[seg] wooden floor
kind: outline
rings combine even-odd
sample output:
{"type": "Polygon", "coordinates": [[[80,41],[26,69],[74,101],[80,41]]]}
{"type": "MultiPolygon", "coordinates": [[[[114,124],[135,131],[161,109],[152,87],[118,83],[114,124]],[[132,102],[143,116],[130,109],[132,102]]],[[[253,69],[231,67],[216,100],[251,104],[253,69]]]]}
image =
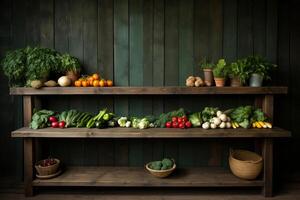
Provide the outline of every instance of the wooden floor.
{"type": "MultiPolygon", "coordinates": [[[[255,200],[261,200],[265,199],[258,190],[254,189],[245,190],[235,189],[237,190],[227,189],[185,189],[181,190],[171,189],[112,189],[102,189],[98,188],[90,189],[63,189],[55,189],[42,191],[33,197],[29,197],[25,198],[21,190],[15,190],[11,189],[6,191],[0,190],[0,199],[3,200],[69,200],[137,200],[255,200]]],[[[282,189],[275,197],[268,199],[277,200],[296,200],[300,199],[300,185],[286,186],[286,189],[282,189]]]]}

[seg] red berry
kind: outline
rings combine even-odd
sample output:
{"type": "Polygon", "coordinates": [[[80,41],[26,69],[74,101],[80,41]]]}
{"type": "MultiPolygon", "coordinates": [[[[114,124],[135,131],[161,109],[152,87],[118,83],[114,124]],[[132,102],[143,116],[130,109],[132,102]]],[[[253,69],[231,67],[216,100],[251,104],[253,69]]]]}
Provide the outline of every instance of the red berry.
{"type": "Polygon", "coordinates": [[[178,122],[172,122],[172,127],[174,128],[178,128],[178,122]]]}
{"type": "Polygon", "coordinates": [[[62,121],[60,122],[59,123],[59,128],[64,128],[65,127],[65,123],[66,122],[62,121]]]}
{"type": "Polygon", "coordinates": [[[57,118],[54,116],[50,116],[49,119],[50,122],[57,122],[57,118]]]}
{"type": "Polygon", "coordinates": [[[187,122],[188,120],[189,119],[185,116],[183,116],[182,119],[183,122],[187,122]]]}
{"type": "Polygon", "coordinates": [[[177,122],[178,118],[177,120],[177,117],[172,117],[172,122],[177,122]]]}
{"type": "Polygon", "coordinates": [[[167,127],[165,128],[172,128],[172,123],[170,122],[166,122],[165,126],[167,127]]]}
{"type": "Polygon", "coordinates": [[[178,118],[178,123],[182,123],[183,122],[183,118],[179,117],[178,118]]]}
{"type": "Polygon", "coordinates": [[[185,122],[185,126],[188,128],[191,128],[192,126],[191,122],[190,121],[186,121],[188,122],[185,122]]]}
{"type": "Polygon", "coordinates": [[[59,127],[59,123],[56,121],[57,122],[52,122],[51,125],[52,128],[58,128],[59,127]]]}
{"type": "Polygon", "coordinates": [[[179,128],[184,129],[185,128],[185,124],[183,123],[179,123],[179,128]]]}

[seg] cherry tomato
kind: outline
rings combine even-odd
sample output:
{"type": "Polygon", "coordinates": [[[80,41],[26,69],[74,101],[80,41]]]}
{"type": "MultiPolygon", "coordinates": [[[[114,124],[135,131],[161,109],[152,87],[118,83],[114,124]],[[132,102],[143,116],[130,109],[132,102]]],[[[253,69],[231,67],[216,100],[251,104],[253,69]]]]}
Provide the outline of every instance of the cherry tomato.
{"type": "Polygon", "coordinates": [[[54,116],[50,116],[49,119],[50,122],[57,122],[57,118],[54,116]]]}
{"type": "Polygon", "coordinates": [[[188,122],[185,122],[185,126],[188,128],[191,128],[192,126],[191,122],[190,121],[186,121],[188,122]]]}
{"type": "Polygon", "coordinates": [[[174,122],[172,122],[172,127],[174,128],[178,128],[178,122],[176,121],[174,122]]]}
{"type": "Polygon", "coordinates": [[[65,123],[66,122],[62,121],[60,122],[59,123],[59,128],[64,128],[65,127],[65,123]]]}
{"type": "Polygon", "coordinates": [[[172,122],[166,122],[165,126],[167,127],[165,128],[172,128],[172,122]]]}
{"type": "Polygon", "coordinates": [[[56,122],[52,122],[51,125],[52,128],[58,128],[59,126],[59,122],[55,121],[56,122]]]}
{"type": "Polygon", "coordinates": [[[177,117],[172,117],[172,122],[177,122],[178,118],[177,120],[177,117]]]}
{"type": "Polygon", "coordinates": [[[187,122],[188,120],[189,119],[185,116],[183,116],[182,119],[183,122],[187,122]]]}
{"type": "Polygon", "coordinates": [[[182,129],[186,128],[185,127],[185,126],[184,122],[180,123],[179,123],[178,127],[182,129]]]}
{"type": "Polygon", "coordinates": [[[183,118],[179,117],[177,119],[178,123],[182,123],[183,122],[183,118]]]}

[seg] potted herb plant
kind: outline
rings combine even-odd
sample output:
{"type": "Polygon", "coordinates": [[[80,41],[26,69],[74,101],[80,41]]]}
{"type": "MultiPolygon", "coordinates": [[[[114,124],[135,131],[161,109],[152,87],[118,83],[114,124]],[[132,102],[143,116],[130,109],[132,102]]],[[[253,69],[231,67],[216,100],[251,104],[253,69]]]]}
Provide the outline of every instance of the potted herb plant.
{"type": "Polygon", "coordinates": [[[1,63],[4,73],[8,78],[9,80],[9,85],[13,87],[18,86],[24,86],[26,81],[25,72],[26,74],[26,55],[24,49],[20,49],[12,51],[11,51],[7,53],[6,54],[3,59],[1,63]]]}
{"type": "Polygon", "coordinates": [[[263,80],[269,80],[271,79],[270,74],[277,66],[268,62],[267,60],[259,56],[249,56],[247,59],[247,66],[249,67],[251,76],[250,77],[249,85],[252,87],[261,87],[263,83],[263,80]]]}
{"type": "Polygon", "coordinates": [[[60,70],[60,66],[59,53],[52,49],[35,47],[33,48],[27,47],[25,50],[27,55],[26,64],[27,67],[26,74],[27,83],[32,81],[33,80],[39,80],[42,82],[46,81],[52,71],[57,72],[60,70]]]}
{"type": "Polygon", "coordinates": [[[246,59],[240,59],[235,62],[233,62],[229,65],[229,69],[230,85],[233,87],[238,87],[243,85],[244,84],[245,84],[249,77],[249,68],[248,70],[246,59]]]}
{"type": "Polygon", "coordinates": [[[63,54],[61,57],[62,69],[65,71],[66,75],[72,82],[73,83],[79,78],[81,69],[80,63],[78,59],[68,54],[63,54]]]}
{"type": "Polygon", "coordinates": [[[221,87],[225,86],[225,82],[227,74],[226,64],[225,59],[220,59],[216,65],[216,66],[213,70],[213,72],[215,83],[217,87],[221,87]]]}
{"type": "Polygon", "coordinates": [[[212,86],[213,84],[213,71],[212,71],[214,67],[214,64],[210,62],[205,58],[200,64],[200,66],[203,70],[204,74],[204,81],[207,86],[212,86]]]}

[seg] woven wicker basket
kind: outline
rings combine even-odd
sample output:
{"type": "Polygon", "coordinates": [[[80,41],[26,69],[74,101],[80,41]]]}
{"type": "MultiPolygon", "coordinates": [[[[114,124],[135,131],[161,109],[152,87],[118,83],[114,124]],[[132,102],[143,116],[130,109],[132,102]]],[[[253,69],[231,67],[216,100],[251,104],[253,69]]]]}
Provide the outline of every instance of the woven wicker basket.
{"type": "Polygon", "coordinates": [[[150,168],[149,167],[150,163],[146,164],[146,166],[145,166],[147,171],[148,171],[154,176],[160,178],[164,178],[168,176],[175,171],[176,167],[176,165],[174,161],[173,167],[169,169],[165,170],[154,170],[150,168]]]}
{"type": "Polygon", "coordinates": [[[263,165],[263,160],[261,156],[253,152],[244,150],[234,150],[230,149],[229,161],[229,165],[231,170],[234,175],[240,178],[250,180],[256,179],[257,177],[261,172],[263,165]]]}
{"type": "Polygon", "coordinates": [[[43,167],[40,165],[43,161],[43,160],[38,161],[35,165],[36,170],[39,175],[41,176],[45,176],[54,174],[58,171],[60,164],[60,160],[56,159],[53,159],[57,162],[54,164],[49,166],[43,167]]]}

